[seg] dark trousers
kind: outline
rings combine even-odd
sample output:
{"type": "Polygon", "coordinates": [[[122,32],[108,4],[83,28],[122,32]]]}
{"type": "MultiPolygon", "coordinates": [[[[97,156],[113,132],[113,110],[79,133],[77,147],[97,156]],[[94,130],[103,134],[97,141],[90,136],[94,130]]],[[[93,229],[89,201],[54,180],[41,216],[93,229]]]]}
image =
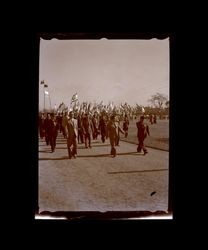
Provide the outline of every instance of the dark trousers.
{"type": "Polygon", "coordinates": [[[115,150],[116,137],[109,137],[110,141],[111,149],[111,155],[116,156],[116,148],[115,150]]]}
{"type": "Polygon", "coordinates": [[[138,138],[139,141],[137,149],[137,152],[141,152],[142,149],[144,152],[147,152],[147,148],[146,150],[144,143],[144,139],[140,138],[142,139],[138,138]]]}
{"type": "Polygon", "coordinates": [[[105,133],[101,133],[101,139],[104,144],[106,135],[105,133]]]}
{"type": "Polygon", "coordinates": [[[89,147],[91,147],[91,137],[89,132],[85,133],[85,147],[88,147],[89,144],[89,147]],[[87,144],[88,144],[88,145],[87,144]]]}
{"type": "Polygon", "coordinates": [[[127,138],[128,134],[128,130],[125,130],[125,138],[127,138]]]}
{"type": "Polygon", "coordinates": [[[66,137],[66,127],[62,126],[62,133],[64,137],[65,139],[66,137]]]}
{"type": "Polygon", "coordinates": [[[94,128],[94,130],[92,134],[94,140],[97,139],[98,133],[98,132],[97,128],[94,128]]]}
{"type": "Polygon", "coordinates": [[[78,142],[80,142],[80,139],[82,144],[84,142],[83,133],[80,128],[79,130],[78,128],[78,142]]]}
{"type": "Polygon", "coordinates": [[[42,128],[39,129],[40,138],[43,139],[44,135],[44,129],[42,128]]]}
{"type": "Polygon", "coordinates": [[[55,149],[56,145],[56,140],[57,136],[56,135],[53,135],[49,136],[49,142],[51,147],[52,153],[55,149]]]}
{"type": "Polygon", "coordinates": [[[69,158],[70,158],[76,154],[77,154],[77,142],[76,137],[69,137],[68,139],[67,137],[67,142],[68,154],[69,158]],[[72,150],[71,148],[72,145],[72,150]]]}
{"type": "Polygon", "coordinates": [[[48,133],[46,131],[45,133],[45,137],[46,145],[49,145],[50,139],[50,137],[48,133]]]}
{"type": "Polygon", "coordinates": [[[116,136],[115,143],[116,146],[119,146],[120,136],[116,136]]]}

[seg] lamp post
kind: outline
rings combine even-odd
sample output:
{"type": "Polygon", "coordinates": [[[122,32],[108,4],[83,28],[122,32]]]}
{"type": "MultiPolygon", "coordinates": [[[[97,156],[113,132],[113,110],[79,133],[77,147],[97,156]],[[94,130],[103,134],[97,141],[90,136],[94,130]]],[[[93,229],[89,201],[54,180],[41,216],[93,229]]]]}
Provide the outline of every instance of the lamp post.
{"type": "Polygon", "coordinates": [[[51,104],[50,93],[49,96],[50,109],[52,112],[51,104]]]}
{"type": "Polygon", "coordinates": [[[44,91],[44,114],[45,112],[45,85],[43,89],[44,91]]]}
{"type": "Polygon", "coordinates": [[[43,87],[44,101],[44,106],[43,111],[45,114],[45,84],[43,79],[41,82],[41,86],[43,83],[43,87]]]}
{"type": "MultiPolygon", "coordinates": [[[[44,85],[44,113],[45,111],[45,95],[46,93],[45,88],[49,87],[48,86],[44,81],[42,81],[44,85]]],[[[48,95],[49,95],[49,94],[48,93],[48,95]]]]}

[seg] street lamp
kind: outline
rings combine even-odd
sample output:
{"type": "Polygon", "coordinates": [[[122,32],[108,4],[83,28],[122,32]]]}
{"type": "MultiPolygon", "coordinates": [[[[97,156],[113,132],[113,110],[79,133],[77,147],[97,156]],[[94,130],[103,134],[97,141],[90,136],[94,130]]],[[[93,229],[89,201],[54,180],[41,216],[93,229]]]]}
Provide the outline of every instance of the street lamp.
{"type": "Polygon", "coordinates": [[[48,86],[44,81],[43,79],[41,82],[41,84],[43,84],[44,100],[44,113],[45,111],[45,88],[49,87],[48,86]]]}
{"type": "Polygon", "coordinates": [[[41,85],[43,85],[43,89],[44,99],[44,107],[43,111],[45,114],[45,84],[43,79],[41,82],[41,85]]]}

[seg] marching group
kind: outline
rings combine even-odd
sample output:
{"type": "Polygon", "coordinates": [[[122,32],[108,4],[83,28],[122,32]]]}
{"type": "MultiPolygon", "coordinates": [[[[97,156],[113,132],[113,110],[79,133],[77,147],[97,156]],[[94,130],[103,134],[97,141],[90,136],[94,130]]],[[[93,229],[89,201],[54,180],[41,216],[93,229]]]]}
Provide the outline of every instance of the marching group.
{"type": "MultiPolygon", "coordinates": [[[[128,136],[129,120],[127,114],[122,117],[115,114],[110,114],[103,113],[99,115],[95,112],[93,115],[87,112],[78,113],[71,111],[62,114],[46,113],[48,114],[41,113],[39,117],[39,133],[41,139],[45,139],[46,145],[50,145],[52,153],[54,152],[56,147],[56,140],[58,133],[62,133],[67,142],[67,146],[69,159],[76,158],[77,154],[77,143],[83,144],[84,142],[85,148],[91,148],[91,140],[97,140],[99,135],[102,142],[109,138],[111,149],[110,153],[112,157],[116,157],[116,146],[119,146],[120,137],[120,133],[124,134],[124,138],[128,136]]],[[[137,152],[141,152],[143,149],[144,155],[148,152],[144,144],[144,141],[148,134],[150,136],[149,130],[149,126],[144,123],[144,117],[145,116],[141,115],[136,123],[138,143],[137,152]]]]}

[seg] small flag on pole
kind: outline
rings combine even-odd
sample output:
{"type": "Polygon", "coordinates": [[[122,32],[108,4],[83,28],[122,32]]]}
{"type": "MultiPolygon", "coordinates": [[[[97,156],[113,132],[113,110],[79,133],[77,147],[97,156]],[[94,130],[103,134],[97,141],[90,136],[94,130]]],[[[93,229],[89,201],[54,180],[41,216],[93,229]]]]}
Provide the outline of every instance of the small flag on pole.
{"type": "Polygon", "coordinates": [[[76,92],[72,97],[71,102],[72,103],[78,101],[78,96],[76,92]]]}
{"type": "Polygon", "coordinates": [[[145,113],[145,110],[143,106],[142,109],[142,113],[145,113]]]}

